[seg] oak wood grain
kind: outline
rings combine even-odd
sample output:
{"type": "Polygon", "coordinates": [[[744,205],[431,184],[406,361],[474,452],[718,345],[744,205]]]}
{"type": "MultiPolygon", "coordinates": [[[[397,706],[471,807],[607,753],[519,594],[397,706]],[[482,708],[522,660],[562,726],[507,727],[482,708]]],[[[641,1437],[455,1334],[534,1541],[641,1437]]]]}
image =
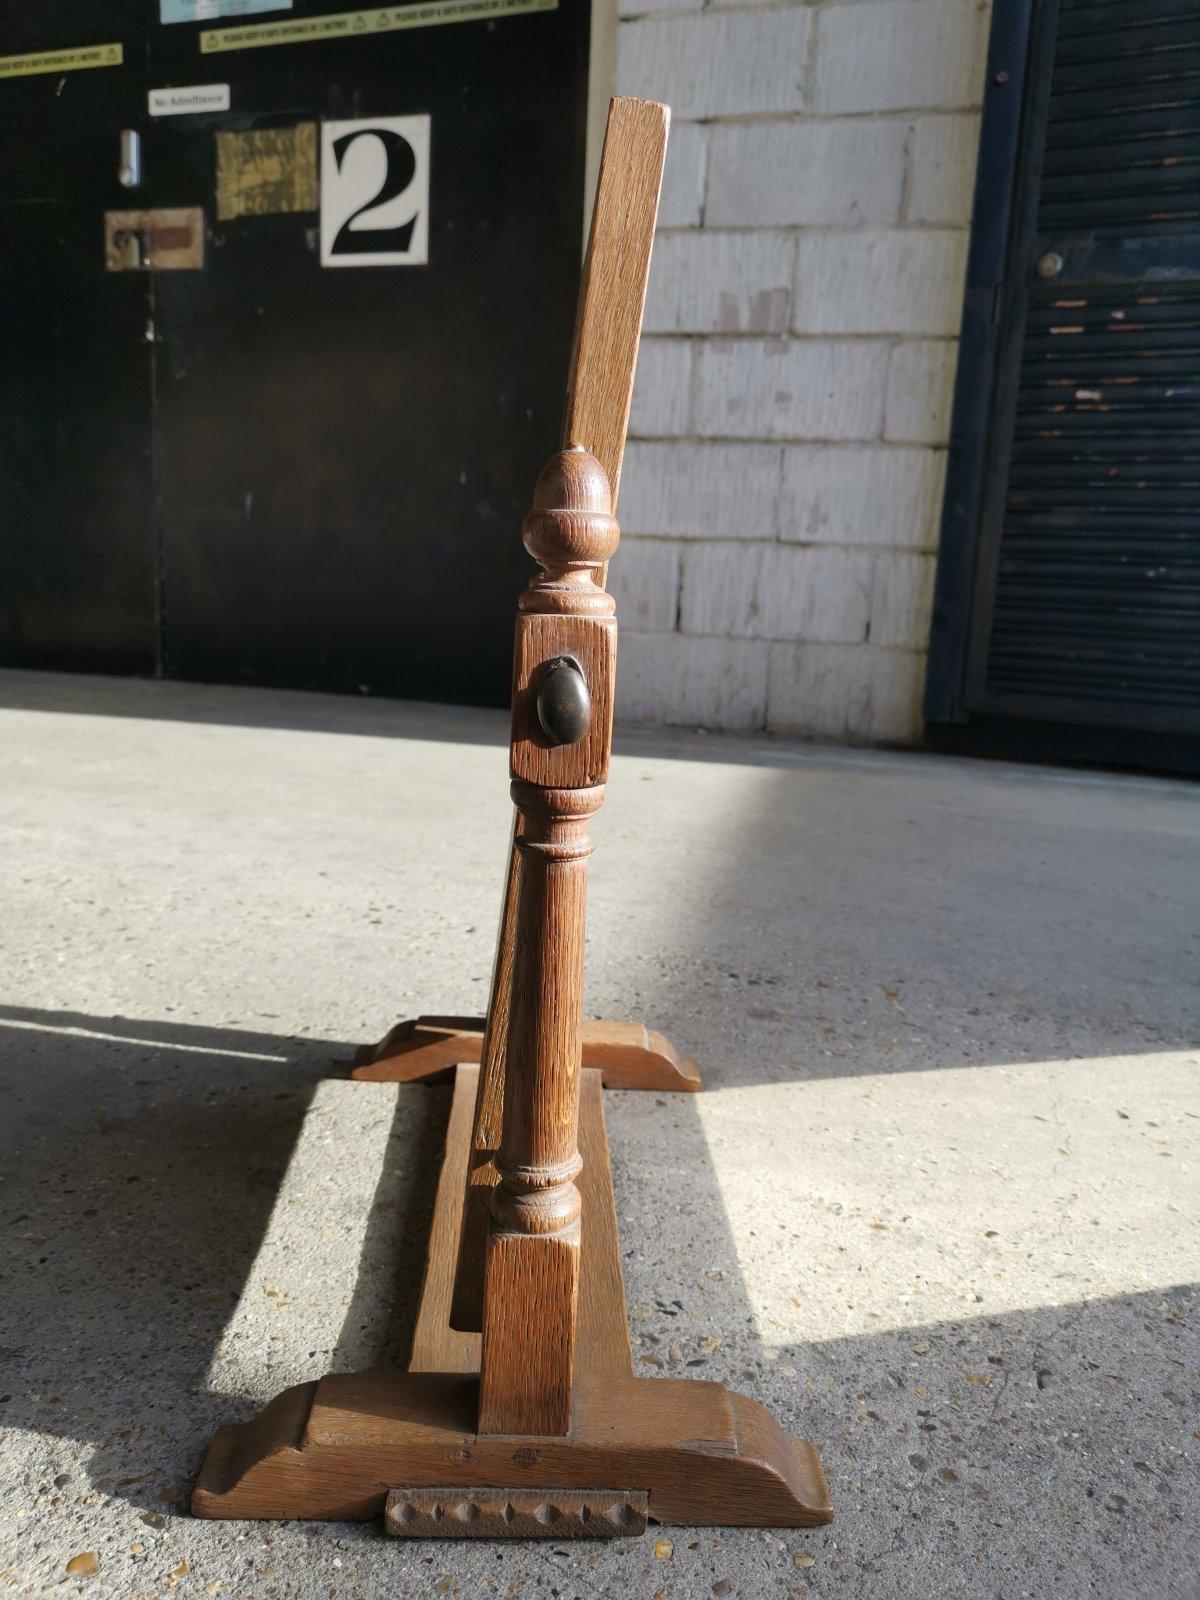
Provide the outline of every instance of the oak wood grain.
{"type": "Polygon", "coordinates": [[[478,1067],[464,1066],[457,1071],[446,1134],[445,1154],[439,1174],[431,1222],[421,1295],[414,1327],[408,1370],[415,1372],[478,1372],[480,1335],[451,1327],[450,1313],[465,1198],[464,1172],[472,1149],[472,1131],[477,1099],[478,1067]]]}
{"type": "Polygon", "coordinates": [[[432,1486],[477,1488],[646,1491],[650,1516],[674,1525],[806,1526],[829,1522],[833,1510],[818,1454],[812,1445],[784,1433],[760,1405],[715,1383],[671,1379],[579,1380],[570,1438],[478,1434],[478,1380],[466,1374],[339,1373],[286,1391],[249,1422],[219,1430],[192,1496],[192,1512],[204,1517],[366,1519],[381,1514],[389,1488],[432,1486]]]}
{"type": "MultiPolygon", "coordinates": [[[[635,1022],[585,1019],[582,1026],[582,1066],[602,1072],[605,1087],[618,1089],[697,1092],[701,1085],[696,1061],[682,1056],[663,1034],[635,1022]]],[[[390,1031],[371,1060],[355,1068],[351,1076],[362,1081],[431,1082],[449,1078],[457,1064],[481,1062],[483,1054],[485,1019],[480,1017],[454,1017],[432,1015],[403,1020],[390,1031]]],[[[494,1148],[499,1141],[499,1109],[492,1120],[481,1111],[481,1148],[494,1148]]]]}
{"type": "Polygon", "coordinates": [[[628,97],[614,97],[610,105],[587,252],[583,269],[562,437],[563,445],[580,444],[599,461],[609,479],[614,509],[617,503],[670,121],[670,110],[665,104],[628,97]]]}
{"type": "MultiPolygon", "coordinates": [[[[581,1076],[578,1146],[583,1164],[579,1177],[582,1212],[579,1305],[576,1345],[576,1371],[593,1376],[631,1377],[632,1365],[618,1231],[600,1073],[585,1069],[581,1076]]],[[[470,1120],[479,1074],[477,1066],[461,1065],[457,1070],[409,1370],[478,1372],[481,1340],[479,1332],[460,1331],[451,1313],[451,1287],[457,1255],[459,1216],[464,1197],[464,1175],[474,1155],[470,1120]]]]}
{"type": "Polygon", "coordinates": [[[570,1428],[578,1296],[581,1199],[574,1181],[581,1167],[578,1134],[587,859],[592,852],[587,823],[602,802],[611,741],[615,651],[614,607],[600,576],[620,537],[604,470],[589,453],[574,445],[553,458],[540,475],[522,537],[540,567],[519,599],[510,754],[512,797],[522,820],[515,839],[519,862],[511,993],[504,1076],[503,1129],[495,1164],[500,1180],[491,1197],[492,1220],[485,1256],[479,1431],[565,1434],[570,1428]],[[566,643],[590,691],[591,722],[581,738],[555,745],[533,725],[530,702],[541,674],[566,643]]]}

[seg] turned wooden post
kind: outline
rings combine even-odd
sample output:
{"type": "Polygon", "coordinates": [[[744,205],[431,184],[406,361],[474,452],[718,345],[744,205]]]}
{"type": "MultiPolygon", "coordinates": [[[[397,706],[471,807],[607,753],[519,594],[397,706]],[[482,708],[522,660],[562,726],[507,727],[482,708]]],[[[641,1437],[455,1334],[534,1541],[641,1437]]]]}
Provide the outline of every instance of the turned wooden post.
{"type": "MultiPolygon", "coordinates": [[[[615,510],[630,408],[670,115],[667,106],[622,96],[611,102],[579,301],[562,437],[564,445],[582,444],[599,463],[608,479],[611,511],[615,510]]],[[[494,1156],[499,1141],[521,862],[519,843],[525,823],[518,808],[515,819],[485,1033],[473,1143],[451,1317],[456,1330],[482,1330],[483,1265],[490,1196],[496,1180],[494,1156]]]]}
{"type": "Polygon", "coordinates": [[[558,454],[540,474],[523,541],[542,569],[520,597],[515,649],[511,749],[512,795],[520,816],[518,889],[501,1142],[485,1266],[479,1432],[564,1435],[570,1426],[580,1243],[578,1131],[587,856],[592,852],[587,821],[602,802],[609,763],[616,650],[615,604],[602,587],[602,573],[619,540],[607,477],[595,458],[577,446],[558,454]]]}

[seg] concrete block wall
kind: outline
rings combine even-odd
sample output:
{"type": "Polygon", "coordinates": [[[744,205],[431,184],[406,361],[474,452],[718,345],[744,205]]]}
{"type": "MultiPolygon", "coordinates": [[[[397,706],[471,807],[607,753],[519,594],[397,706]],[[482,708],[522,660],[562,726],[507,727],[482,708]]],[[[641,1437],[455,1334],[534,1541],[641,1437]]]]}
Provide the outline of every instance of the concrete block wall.
{"type": "Polygon", "coordinates": [[[616,91],[669,101],[674,119],[621,499],[622,544],[610,575],[622,626],[618,713],[626,720],[770,730],[860,741],[908,743],[921,737],[920,708],[985,64],[989,7],[974,0],[828,0],[780,5],[694,0],[618,0],[616,91]]]}

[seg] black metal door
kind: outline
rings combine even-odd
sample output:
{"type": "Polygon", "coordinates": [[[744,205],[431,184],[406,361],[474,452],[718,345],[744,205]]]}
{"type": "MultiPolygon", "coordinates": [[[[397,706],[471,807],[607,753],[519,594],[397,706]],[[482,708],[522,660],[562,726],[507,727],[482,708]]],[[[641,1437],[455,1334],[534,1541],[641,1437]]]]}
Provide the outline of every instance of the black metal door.
{"type": "MultiPolygon", "coordinates": [[[[459,0],[438,9],[449,22],[391,29],[403,11],[337,9],[324,0],[299,0],[288,10],[196,24],[125,20],[123,73],[94,73],[96,103],[70,135],[96,174],[88,190],[63,177],[63,205],[75,219],[70,261],[46,291],[62,315],[90,323],[98,305],[130,306],[106,356],[119,377],[107,414],[136,443],[144,494],[109,505],[104,477],[93,473],[86,490],[136,553],[139,577],[138,650],[83,651],[101,595],[80,558],[80,529],[47,500],[16,529],[17,566],[0,621],[4,661],[32,663],[499,703],[508,695],[512,597],[526,573],[518,532],[533,478],[556,443],[579,274],[588,30],[587,0],[547,8],[470,6],[459,0]],[[430,148],[427,264],[323,266],[314,171],[288,170],[319,160],[321,124],[428,117],[430,148]],[[127,207],[203,207],[207,232],[200,270],[105,272],[102,212],[127,207]],[[145,96],[151,88],[228,85],[229,110],[150,117],[145,96]],[[32,593],[55,593],[66,567],[77,609],[43,626],[37,653],[28,644],[32,593]],[[116,185],[119,128],[142,134],[142,182],[135,193],[116,185]],[[245,166],[243,214],[231,214],[229,174],[239,159],[245,166]],[[257,27],[287,23],[282,42],[261,44],[257,27]],[[366,29],[330,37],[328,19],[341,16],[366,29]],[[243,48],[209,48],[213,34],[248,40],[243,48]],[[279,136],[255,153],[253,134],[279,136]]],[[[45,390],[41,435],[73,423],[62,382],[31,356],[6,393],[6,416],[45,390]]],[[[40,84],[42,119],[56,115],[52,82],[40,84]]]]}
{"type": "Polygon", "coordinates": [[[86,47],[120,45],[130,63],[130,43],[144,31],[140,0],[81,6],[74,0],[44,0],[35,6],[6,8],[3,51],[41,60],[12,63],[14,76],[0,76],[0,620],[0,662],[36,667],[149,674],[156,661],[156,575],[150,418],[153,348],[149,340],[150,286],[146,276],[104,272],[101,222],[105,208],[122,202],[116,174],[118,130],[145,116],[145,78],[139,67],[72,65],[86,47]],[[45,65],[48,52],[64,52],[44,70],[18,74],[17,67],[45,65]]]}
{"type": "Polygon", "coordinates": [[[1200,727],[1200,50],[1193,0],[1064,0],[1034,8],[1025,71],[1003,75],[1023,42],[1011,14],[998,21],[976,212],[968,312],[959,378],[927,707],[936,737],[968,747],[1010,749],[1185,767],[1197,764],[1200,727]],[[995,229],[1005,149],[1014,150],[1010,222],[1003,241],[995,229]],[[1002,97],[1024,81],[1024,103],[1017,130],[1002,97]]]}

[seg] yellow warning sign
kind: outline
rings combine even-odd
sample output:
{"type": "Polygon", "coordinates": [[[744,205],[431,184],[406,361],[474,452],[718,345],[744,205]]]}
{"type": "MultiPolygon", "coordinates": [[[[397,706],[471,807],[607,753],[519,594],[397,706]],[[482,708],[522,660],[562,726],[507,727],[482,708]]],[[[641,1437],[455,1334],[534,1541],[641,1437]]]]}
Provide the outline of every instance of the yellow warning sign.
{"type": "Polygon", "coordinates": [[[491,20],[519,14],[557,10],[559,0],[422,0],[402,7],[352,11],[270,23],[200,31],[200,51],[204,53],[362,36],[384,32],[482,20],[491,20]]]}
{"type": "Polygon", "coordinates": [[[92,68],[119,66],[123,61],[123,46],[120,42],[45,52],[0,56],[0,78],[64,72],[92,68]]]}

